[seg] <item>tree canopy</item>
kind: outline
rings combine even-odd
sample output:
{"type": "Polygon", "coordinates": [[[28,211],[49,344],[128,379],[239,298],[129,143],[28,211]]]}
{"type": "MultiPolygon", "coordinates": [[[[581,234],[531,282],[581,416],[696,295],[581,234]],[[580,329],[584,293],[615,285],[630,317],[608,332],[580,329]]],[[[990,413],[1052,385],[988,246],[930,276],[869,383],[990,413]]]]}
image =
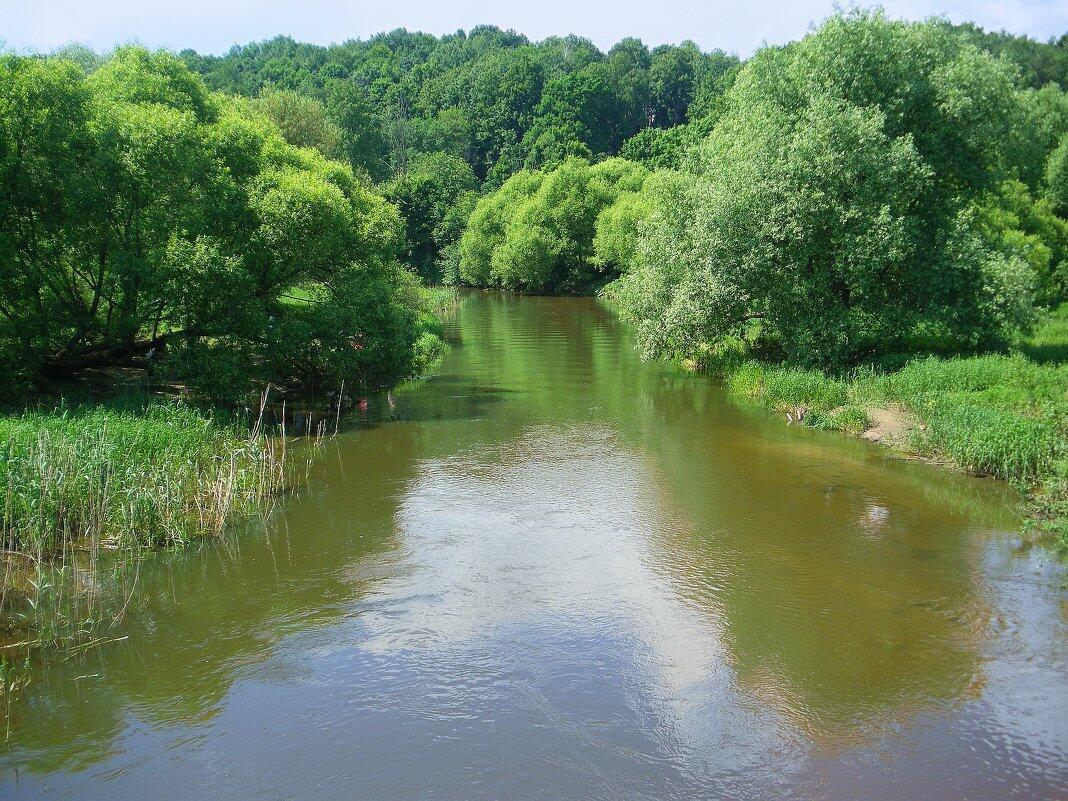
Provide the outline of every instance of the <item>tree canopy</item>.
{"type": "Polygon", "coordinates": [[[321,100],[348,141],[362,143],[349,149],[351,162],[378,179],[386,178],[379,165],[390,164],[394,177],[406,171],[410,154],[445,151],[467,160],[480,182],[488,177],[496,187],[520,168],[554,167],[570,156],[600,157],[615,155],[625,140],[648,126],[664,128],[688,121],[693,103],[710,104],[719,92],[718,77],[738,64],[738,59],[721,51],[703,53],[693,42],[649,48],[637,39],[625,39],[605,53],[580,36],[554,37],[535,43],[518,34],[487,25],[439,38],[401,30],[328,47],[298,43],[287,37],[236,47],[220,58],[184,51],[181,56],[215,90],[252,97],[288,89],[321,100]]]}
{"type": "Polygon", "coordinates": [[[788,47],[763,49],[745,65],[725,97],[723,114],[697,151],[695,169],[678,179],[657,184],[652,198],[654,223],[639,245],[639,262],[611,290],[650,354],[686,354],[757,327],[794,361],[829,366],[905,346],[919,338],[968,346],[994,343],[1028,321],[1036,278],[1024,259],[981,240],[972,207],[1013,173],[1011,144],[1020,113],[1012,66],[976,48],[939,23],[914,24],[890,21],[881,13],[855,12],[834,16],[812,34],[788,47]]]}
{"type": "MultiPolygon", "coordinates": [[[[213,94],[181,59],[166,53],[124,46],[88,75],[81,66],[62,58],[4,57],[0,62],[0,344],[0,371],[25,381],[66,378],[92,366],[150,365],[178,379],[239,396],[254,380],[303,385],[348,381],[371,385],[410,371],[417,323],[412,281],[397,261],[402,226],[396,210],[343,164],[326,158],[318,149],[293,146],[261,108],[213,94]]],[[[323,142],[299,126],[288,135],[318,148],[323,142]]]]}
{"type": "Polygon", "coordinates": [[[509,179],[500,190],[477,203],[460,243],[459,279],[465,283],[542,293],[569,293],[586,291],[605,280],[605,269],[615,265],[595,259],[594,244],[599,215],[624,193],[639,190],[648,172],[640,165],[620,159],[610,159],[593,165],[579,158],[570,158],[551,171],[521,171],[509,179]]]}

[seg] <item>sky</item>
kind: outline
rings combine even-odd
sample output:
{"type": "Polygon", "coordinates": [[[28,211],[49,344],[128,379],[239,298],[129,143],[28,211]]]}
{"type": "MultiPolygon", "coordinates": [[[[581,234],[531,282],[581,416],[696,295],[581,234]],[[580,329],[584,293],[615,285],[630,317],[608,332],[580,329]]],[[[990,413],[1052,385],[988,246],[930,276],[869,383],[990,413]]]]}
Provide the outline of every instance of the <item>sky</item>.
{"type": "MultiPolygon", "coordinates": [[[[151,47],[192,48],[203,53],[223,53],[232,45],[286,34],[300,41],[329,44],[402,27],[440,35],[486,23],[513,29],[535,39],[572,33],[587,37],[604,50],[625,36],[637,36],[651,46],[691,39],[707,51],[718,47],[745,57],[763,43],[778,44],[802,37],[811,25],[834,12],[834,0],[614,0],[526,0],[522,2],[474,0],[191,0],[0,0],[0,38],[11,50],[44,52],[76,40],[101,51],[132,40],[151,47]]],[[[1042,39],[1068,32],[1068,0],[882,0],[891,17],[919,19],[942,14],[954,22],[973,21],[988,29],[1001,29],[1042,39]]]]}

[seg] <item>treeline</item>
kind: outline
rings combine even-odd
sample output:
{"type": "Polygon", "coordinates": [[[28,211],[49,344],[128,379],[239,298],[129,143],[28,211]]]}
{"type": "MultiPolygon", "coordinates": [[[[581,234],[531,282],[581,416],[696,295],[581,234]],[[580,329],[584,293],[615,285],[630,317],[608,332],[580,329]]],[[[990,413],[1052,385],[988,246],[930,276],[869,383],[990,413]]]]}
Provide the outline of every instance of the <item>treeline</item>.
{"type": "Polygon", "coordinates": [[[375,386],[408,375],[417,366],[428,329],[415,278],[400,263],[404,227],[395,207],[345,163],[287,142],[266,97],[254,103],[213,92],[175,55],[124,46],[100,63],[82,64],[65,57],[0,57],[0,385],[7,395],[66,381],[90,368],[143,368],[212,397],[242,398],[267,382],[309,390],[375,386]]]}
{"type": "Polygon", "coordinates": [[[692,41],[650,49],[635,38],[624,39],[604,54],[588,40],[576,36],[552,37],[536,43],[515,32],[482,26],[442,37],[402,30],[328,47],[297,43],[285,37],[234,48],[223,57],[200,56],[188,50],[180,54],[213,88],[237,95],[260,96],[266,90],[292,90],[321,101],[331,121],[338,125],[355,164],[380,180],[404,173],[417,153],[446,152],[468,161],[477,178],[498,186],[521,167],[537,168],[571,155],[596,157],[616,154],[622,143],[645,127],[668,128],[700,115],[713,105],[725,75],[737,66],[739,60],[721,51],[703,53],[692,41]]]}
{"type": "Polygon", "coordinates": [[[514,32],[483,26],[441,38],[402,30],[330,47],[301,44],[284,37],[239,47],[218,58],[185,51],[180,56],[215,89],[252,98],[277,122],[290,142],[316,148],[334,158],[347,157],[354,169],[369,176],[399,208],[405,220],[404,259],[421,275],[432,281],[455,280],[459,269],[458,239],[479,195],[493,191],[518,171],[551,168],[574,156],[593,162],[616,155],[629,144],[631,154],[665,152],[688,124],[711,114],[739,65],[738,59],[721,51],[703,53],[692,41],[650,49],[635,38],[622,40],[605,54],[587,40],[576,36],[554,37],[535,43],[514,32]],[[676,131],[661,142],[659,132],[676,131]]]}
{"type": "Polygon", "coordinates": [[[1068,39],[1047,43],[937,21],[911,25],[862,12],[836,16],[798,43],[763,49],[745,64],[721,51],[703,52],[691,42],[651,49],[631,38],[603,52],[582,37],[555,37],[534,43],[512,32],[486,26],[444,37],[399,31],[325,48],[283,38],[239,47],[220,57],[121,49],[106,57],[72,46],[47,57],[4,56],[0,66],[0,260],[0,370],[23,385],[64,379],[91,366],[147,366],[164,376],[238,394],[263,381],[310,387],[381,383],[410,372],[433,343],[409,268],[427,280],[541,292],[589,292],[607,285],[649,354],[683,355],[739,336],[795,360],[829,367],[897,349],[986,347],[1027,326],[1036,309],[1066,297],[1068,146],[1068,39]]]}
{"type": "Polygon", "coordinates": [[[620,148],[644,167],[611,159],[592,166],[575,158],[548,170],[520,172],[476,205],[459,246],[458,280],[530,291],[582,291],[616,279],[606,290],[634,329],[647,355],[690,358],[736,343],[777,360],[835,369],[888,354],[972,351],[1000,347],[1031,327],[1038,310],[1068,299],[1068,180],[1068,97],[1055,82],[1034,89],[1020,65],[975,46],[975,29],[892,21],[877,11],[836,15],[798,43],[762,50],[737,70],[711,116],[659,132],[643,131],[620,148]],[[598,177],[602,171],[627,177],[618,187],[598,177]]]}
{"type": "MultiPolygon", "coordinates": [[[[563,290],[541,280],[504,279],[500,274],[462,277],[460,235],[480,196],[489,195],[520,171],[550,173],[572,157],[595,163],[617,155],[654,170],[694,170],[693,155],[725,113],[727,95],[743,67],[737,58],[722,51],[702,52],[693,42],[649,48],[636,39],[625,39],[604,53],[580,36],[552,37],[537,43],[513,32],[486,26],[441,37],[401,30],[327,47],[299,43],[285,37],[234,48],[220,58],[183,50],[181,56],[214,89],[253,98],[279,124],[289,141],[317,148],[333,157],[347,157],[357,172],[365,172],[399,208],[405,221],[404,259],[429,281],[482,282],[538,291],[577,291],[574,281],[563,290]]],[[[1068,35],[1047,43],[936,19],[923,27],[957,47],[969,46],[1013,65],[1015,90],[1027,92],[1029,115],[1018,127],[1032,126],[1036,135],[1019,137],[1018,146],[1027,152],[1018,175],[1032,193],[1044,179],[1045,160],[1059,126],[1060,100],[1068,83],[1068,35]]],[[[621,267],[619,252],[612,264],[603,259],[573,268],[590,274],[594,286],[612,278],[621,267]]],[[[640,201],[629,193],[624,202],[632,218],[640,201]]],[[[848,72],[866,69],[862,61],[840,65],[848,72]]],[[[1032,220],[1016,227],[1025,230],[1041,224],[1032,220]]],[[[622,208],[612,213],[622,222],[622,208]]]]}

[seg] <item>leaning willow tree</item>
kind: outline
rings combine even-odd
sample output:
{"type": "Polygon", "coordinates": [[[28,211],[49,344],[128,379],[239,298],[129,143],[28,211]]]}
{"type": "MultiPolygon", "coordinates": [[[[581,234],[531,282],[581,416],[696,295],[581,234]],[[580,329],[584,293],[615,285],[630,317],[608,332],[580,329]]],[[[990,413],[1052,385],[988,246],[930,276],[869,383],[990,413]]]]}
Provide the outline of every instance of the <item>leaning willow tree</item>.
{"type": "Polygon", "coordinates": [[[258,380],[308,386],[341,382],[373,384],[405,374],[411,365],[416,322],[412,280],[397,262],[401,231],[397,211],[344,166],[314,151],[288,145],[277,127],[248,103],[208,92],[200,78],[173,55],[123,47],[91,73],[62,58],[4,57],[0,66],[0,364],[6,386],[64,380],[90,367],[151,366],[220,394],[239,395],[258,380]]]}

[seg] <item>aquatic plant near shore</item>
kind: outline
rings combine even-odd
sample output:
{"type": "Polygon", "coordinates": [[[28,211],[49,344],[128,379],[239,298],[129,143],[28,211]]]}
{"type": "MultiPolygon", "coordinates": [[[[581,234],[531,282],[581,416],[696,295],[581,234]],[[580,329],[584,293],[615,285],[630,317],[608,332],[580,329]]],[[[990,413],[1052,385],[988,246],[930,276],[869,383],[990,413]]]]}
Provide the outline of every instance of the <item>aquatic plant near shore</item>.
{"type": "Polygon", "coordinates": [[[183,404],[152,402],[139,404],[29,412],[0,419],[0,534],[4,550],[4,566],[0,584],[0,629],[30,645],[87,640],[92,622],[98,557],[103,550],[136,553],[146,548],[174,546],[220,535],[225,528],[267,512],[273,499],[297,478],[283,438],[267,436],[258,425],[252,429],[203,414],[183,404]]]}
{"type": "Polygon", "coordinates": [[[181,405],[155,404],[138,413],[99,409],[53,413],[30,413],[0,421],[0,441],[4,442],[0,470],[4,499],[0,528],[7,550],[49,556],[74,543],[116,547],[169,545],[219,533],[228,520],[255,510],[286,484],[282,449],[268,437],[244,434],[181,405]]]}

